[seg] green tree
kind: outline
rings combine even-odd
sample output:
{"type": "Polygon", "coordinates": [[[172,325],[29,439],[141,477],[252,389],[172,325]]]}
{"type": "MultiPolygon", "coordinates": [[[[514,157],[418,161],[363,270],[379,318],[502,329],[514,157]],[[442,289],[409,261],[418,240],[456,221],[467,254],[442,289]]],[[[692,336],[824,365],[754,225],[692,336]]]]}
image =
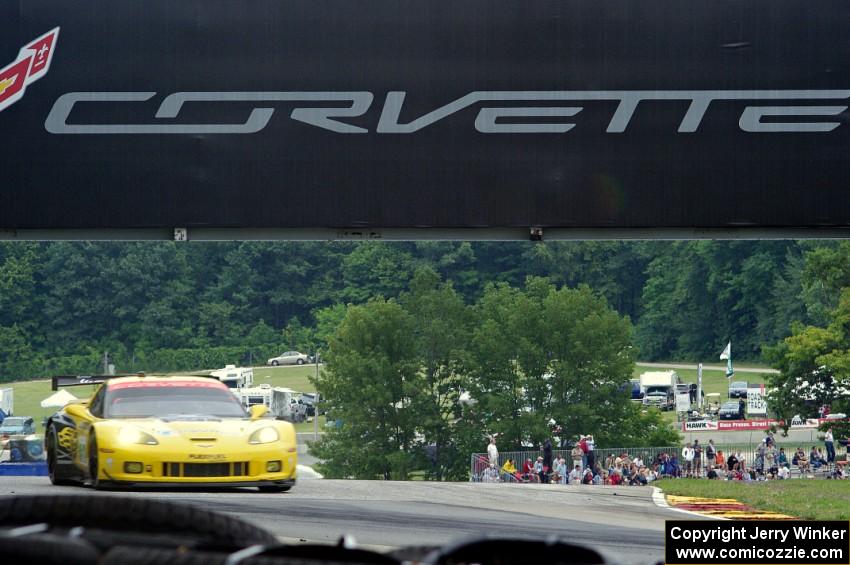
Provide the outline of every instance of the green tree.
{"type": "Polygon", "coordinates": [[[405,479],[412,468],[415,455],[416,412],[414,406],[422,386],[414,334],[414,320],[396,301],[378,298],[361,305],[348,307],[346,315],[330,342],[325,368],[315,384],[328,410],[329,418],[342,422],[340,427],[331,428],[320,441],[312,446],[312,452],[323,461],[318,467],[327,477],[405,479]]]}
{"type": "Polygon", "coordinates": [[[400,302],[415,321],[414,334],[418,357],[423,365],[423,388],[417,396],[413,407],[417,416],[417,427],[421,430],[426,453],[422,460],[427,462],[432,477],[440,481],[443,477],[457,478],[466,473],[468,463],[466,446],[457,444],[453,428],[462,411],[459,400],[464,384],[465,364],[467,357],[466,346],[469,336],[469,315],[461,297],[455,292],[451,283],[443,283],[438,273],[429,266],[423,266],[416,271],[410,284],[410,291],[401,295],[400,302]]]}

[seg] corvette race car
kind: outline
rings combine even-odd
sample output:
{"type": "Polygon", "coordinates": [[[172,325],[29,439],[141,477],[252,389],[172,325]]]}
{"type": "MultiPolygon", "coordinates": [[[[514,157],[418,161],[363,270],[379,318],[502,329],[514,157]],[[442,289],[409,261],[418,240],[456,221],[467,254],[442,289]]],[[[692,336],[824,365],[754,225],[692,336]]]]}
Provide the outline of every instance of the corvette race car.
{"type": "Polygon", "coordinates": [[[216,379],[205,377],[139,376],[107,377],[53,377],[53,387],[100,384],[89,400],[70,403],[48,419],[45,435],[49,476],[53,484],[88,484],[95,488],[124,485],[183,486],[255,486],[266,492],[288,491],[296,482],[296,435],[291,423],[262,417],[268,412],[266,406],[253,406],[247,412],[227,387],[216,379]]]}

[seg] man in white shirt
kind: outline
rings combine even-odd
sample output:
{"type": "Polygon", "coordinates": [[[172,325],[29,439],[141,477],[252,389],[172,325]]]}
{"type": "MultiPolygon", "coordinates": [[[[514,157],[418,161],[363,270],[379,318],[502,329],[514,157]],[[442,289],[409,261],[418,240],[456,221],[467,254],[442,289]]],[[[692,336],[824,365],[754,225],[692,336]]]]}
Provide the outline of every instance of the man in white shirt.
{"type": "Polygon", "coordinates": [[[690,443],[688,443],[682,450],[682,456],[685,474],[688,477],[692,476],[693,468],[693,464],[695,453],[690,443]]]}
{"type": "Polygon", "coordinates": [[[499,454],[496,445],[495,437],[491,437],[487,450],[489,462],[490,465],[498,467],[498,458],[499,454]]]}

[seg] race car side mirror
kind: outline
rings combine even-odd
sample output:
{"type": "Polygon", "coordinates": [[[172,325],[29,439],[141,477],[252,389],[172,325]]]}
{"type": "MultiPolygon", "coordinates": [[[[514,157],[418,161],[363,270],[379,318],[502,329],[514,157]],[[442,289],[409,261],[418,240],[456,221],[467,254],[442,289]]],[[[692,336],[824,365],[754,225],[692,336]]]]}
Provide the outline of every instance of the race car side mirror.
{"type": "Polygon", "coordinates": [[[94,418],[88,410],[87,407],[81,404],[68,404],[64,409],[66,413],[73,418],[89,420],[94,418]]]}
{"type": "Polygon", "coordinates": [[[249,412],[250,410],[250,416],[251,420],[256,420],[261,418],[267,414],[268,409],[265,405],[260,404],[254,405],[250,407],[249,412]]]}

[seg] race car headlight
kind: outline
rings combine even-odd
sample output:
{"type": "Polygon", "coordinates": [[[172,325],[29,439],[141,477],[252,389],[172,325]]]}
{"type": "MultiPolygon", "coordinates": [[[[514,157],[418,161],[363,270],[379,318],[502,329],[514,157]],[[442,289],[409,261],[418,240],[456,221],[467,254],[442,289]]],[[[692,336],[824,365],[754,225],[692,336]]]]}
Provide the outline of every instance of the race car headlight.
{"type": "Polygon", "coordinates": [[[126,427],[121,429],[118,435],[118,441],[122,444],[132,444],[153,445],[157,445],[158,441],[151,435],[136,428],[130,427],[126,427]]]}
{"type": "Polygon", "coordinates": [[[249,439],[249,444],[262,444],[274,442],[279,440],[279,435],[276,429],[272,427],[264,427],[252,433],[249,439]]]}

